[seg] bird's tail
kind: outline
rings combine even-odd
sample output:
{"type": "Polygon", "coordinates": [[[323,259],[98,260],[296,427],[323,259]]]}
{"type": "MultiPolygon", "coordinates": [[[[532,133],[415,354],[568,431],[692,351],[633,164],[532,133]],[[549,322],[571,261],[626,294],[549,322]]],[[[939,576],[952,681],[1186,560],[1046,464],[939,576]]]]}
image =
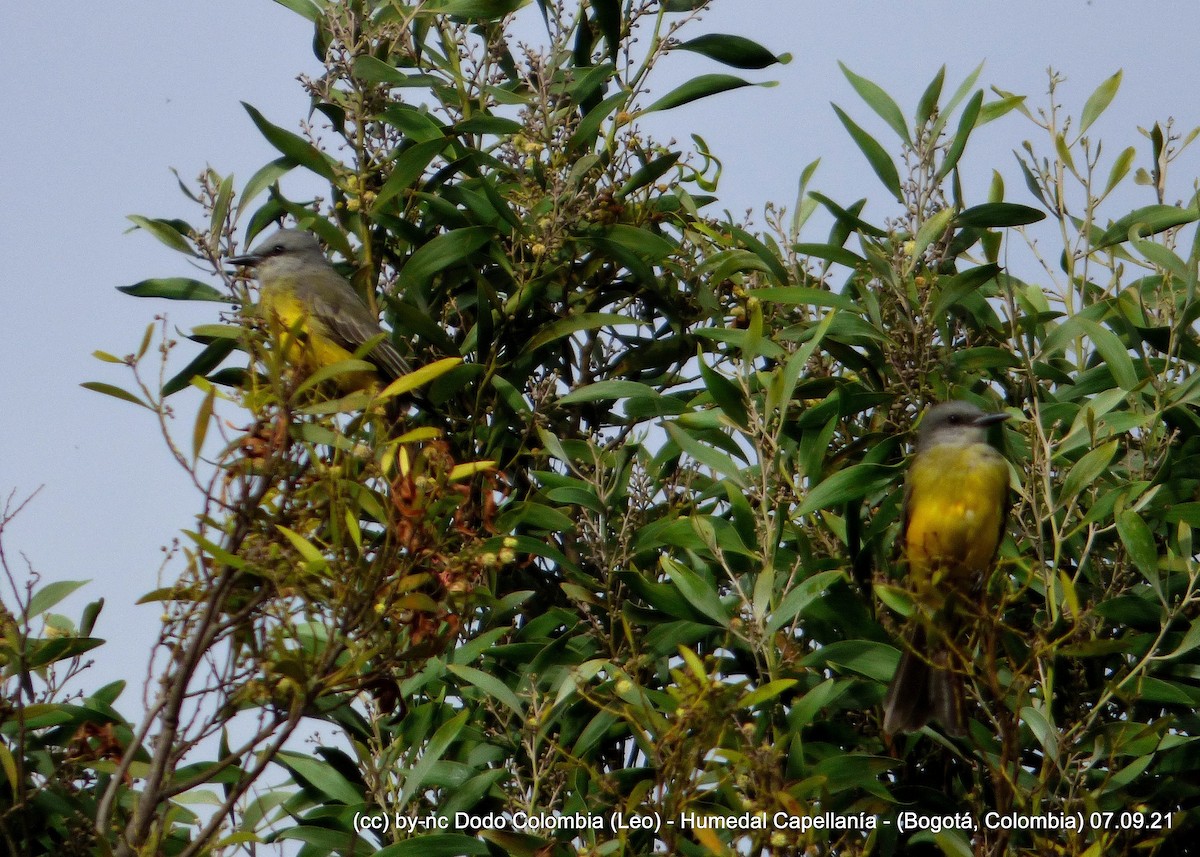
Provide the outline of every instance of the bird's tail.
{"type": "Polygon", "coordinates": [[[932,720],[939,721],[947,733],[956,736],[964,735],[966,731],[963,722],[961,680],[950,664],[950,652],[943,646],[929,645],[926,630],[922,625],[916,623],[908,636],[902,656],[885,698],[883,729],[888,734],[917,731],[932,720]]]}

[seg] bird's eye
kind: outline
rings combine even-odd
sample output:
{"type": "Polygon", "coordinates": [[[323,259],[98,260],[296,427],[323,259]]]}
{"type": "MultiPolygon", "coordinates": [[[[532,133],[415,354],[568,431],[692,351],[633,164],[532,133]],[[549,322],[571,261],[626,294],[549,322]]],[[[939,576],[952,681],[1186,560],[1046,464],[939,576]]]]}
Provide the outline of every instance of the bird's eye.
{"type": "Polygon", "coordinates": [[[271,253],[275,255],[282,254],[286,250],[285,246],[281,244],[276,244],[271,249],[271,253]]]}

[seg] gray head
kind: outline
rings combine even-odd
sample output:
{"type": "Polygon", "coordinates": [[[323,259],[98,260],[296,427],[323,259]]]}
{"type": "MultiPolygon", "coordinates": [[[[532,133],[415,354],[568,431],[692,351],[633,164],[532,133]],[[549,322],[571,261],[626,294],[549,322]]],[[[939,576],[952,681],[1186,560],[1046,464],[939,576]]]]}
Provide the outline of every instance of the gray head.
{"type": "Polygon", "coordinates": [[[967,444],[987,442],[987,428],[1010,417],[1006,412],[986,413],[972,403],[965,401],[951,401],[936,405],[926,413],[920,424],[917,441],[917,448],[922,449],[938,444],[967,444]]]}
{"type": "Polygon", "coordinates": [[[228,258],[228,263],[236,265],[254,267],[260,278],[316,264],[326,268],[330,265],[313,233],[298,229],[280,229],[260,242],[246,254],[228,258]]]}

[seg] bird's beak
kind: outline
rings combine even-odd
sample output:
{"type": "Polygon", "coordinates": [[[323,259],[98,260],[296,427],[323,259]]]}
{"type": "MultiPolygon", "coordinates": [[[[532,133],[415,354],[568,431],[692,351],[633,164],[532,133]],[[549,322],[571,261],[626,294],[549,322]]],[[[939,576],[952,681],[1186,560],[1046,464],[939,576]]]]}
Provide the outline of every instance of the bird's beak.
{"type": "Polygon", "coordinates": [[[262,261],[263,256],[253,253],[250,253],[238,256],[230,257],[225,262],[231,265],[253,267],[262,261]]]}
{"type": "Polygon", "coordinates": [[[999,412],[986,414],[977,418],[972,424],[975,427],[984,428],[1007,420],[1011,416],[1006,412],[999,412]]]}

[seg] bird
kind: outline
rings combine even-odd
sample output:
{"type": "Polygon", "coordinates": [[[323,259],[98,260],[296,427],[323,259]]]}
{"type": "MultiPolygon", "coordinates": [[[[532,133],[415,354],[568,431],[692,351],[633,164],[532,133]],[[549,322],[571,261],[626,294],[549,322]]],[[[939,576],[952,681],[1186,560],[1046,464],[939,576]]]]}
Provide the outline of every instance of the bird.
{"type": "Polygon", "coordinates": [[[379,380],[390,381],[411,372],[410,366],[387,339],[384,330],[350,284],[327,259],[314,235],[304,230],[284,227],[264,239],[248,253],[227,258],[229,264],[253,268],[261,286],[259,308],[289,365],[300,366],[310,373],[352,357],[366,343],[377,340],[365,357],[376,367],[377,372],[347,372],[336,377],[337,386],[343,392],[369,388],[379,380]]]}
{"type": "Polygon", "coordinates": [[[1009,502],[1009,469],[1007,459],[987,442],[987,428],[1009,418],[1007,412],[987,413],[968,401],[948,401],[930,408],[920,423],[914,453],[906,475],[900,538],[909,587],[916,608],[908,623],[904,650],[884,701],[883,729],[888,735],[919,730],[935,719],[953,736],[964,735],[961,655],[964,633],[962,603],[980,586],[994,562],[1005,529],[1009,502]]]}

